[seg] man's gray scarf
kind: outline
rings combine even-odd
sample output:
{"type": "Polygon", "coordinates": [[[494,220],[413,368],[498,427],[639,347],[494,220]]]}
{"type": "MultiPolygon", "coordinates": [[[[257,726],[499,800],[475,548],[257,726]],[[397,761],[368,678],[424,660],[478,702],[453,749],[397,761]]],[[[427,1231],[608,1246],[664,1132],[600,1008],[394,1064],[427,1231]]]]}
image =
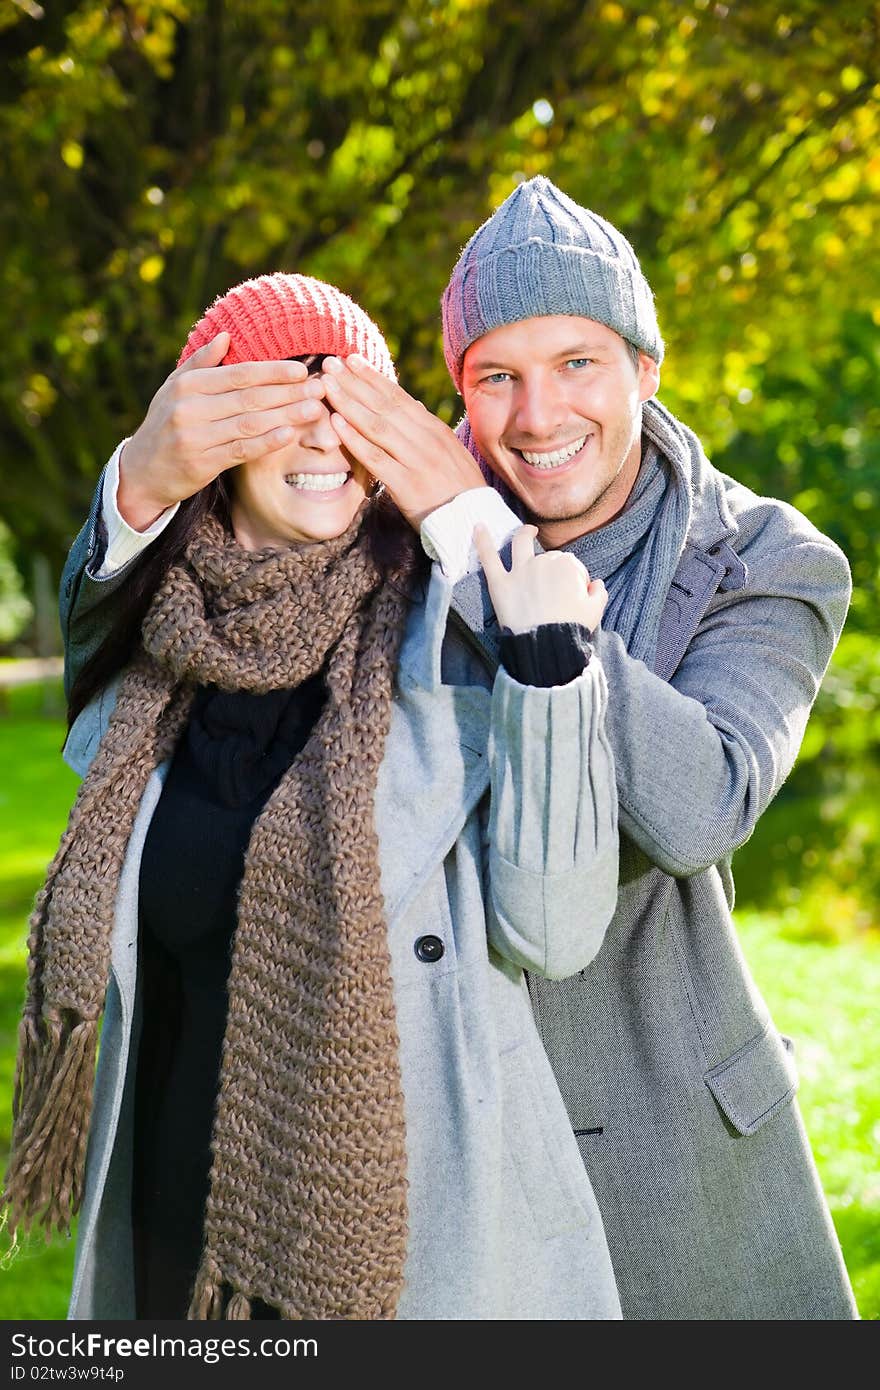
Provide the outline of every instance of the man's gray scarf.
{"type": "MultiPolygon", "coordinates": [[[[576,539],[566,547],[584,563],[592,577],[604,580],[610,598],[601,625],[619,634],[630,654],[653,668],[661,613],[686,540],[691,521],[693,476],[702,448],[696,436],[653,398],[642,407],[642,465],[626,507],[613,521],[576,539]]],[[[478,461],[485,476],[517,514],[526,519],[523,504],[493,473],[478,449],[466,416],[457,429],[458,436],[478,461]]]]}

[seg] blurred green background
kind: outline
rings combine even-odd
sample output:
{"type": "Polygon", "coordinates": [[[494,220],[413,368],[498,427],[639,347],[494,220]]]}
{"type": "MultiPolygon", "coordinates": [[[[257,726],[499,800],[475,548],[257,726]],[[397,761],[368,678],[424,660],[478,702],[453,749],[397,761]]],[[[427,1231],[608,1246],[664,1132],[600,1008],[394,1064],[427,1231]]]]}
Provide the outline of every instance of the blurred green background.
{"type": "MultiPolygon", "coordinates": [[[[120,3],[11,1],[0,10],[0,278],[0,335],[4,344],[0,418],[0,1086],[8,1096],[27,912],[75,787],[60,761],[57,692],[37,686],[3,693],[2,658],[46,656],[59,646],[51,595],[102,465],[117,441],[136,426],[196,319],[214,296],[245,276],[275,269],[303,270],[340,284],[385,328],[405,386],[451,423],[460,409],[441,360],[438,299],[461,244],[521,178],[543,172],[630,236],[654,290],[667,347],[660,398],[700,434],[715,464],[756,489],[789,500],[842,545],[852,562],[855,590],[850,622],[827,677],[796,770],[737,861],[738,919],[746,951],[780,1026],[797,1037],[804,1112],[865,1317],[880,1313],[880,1090],[871,1016],[880,976],[877,923],[880,724],[880,651],[876,642],[880,473],[880,100],[880,11],[875,3],[596,3],[592,0],[420,0],[124,0],[120,3]]],[[[0,1317],[62,1315],[71,1248],[34,1243],[0,1277],[0,1317]]]]}

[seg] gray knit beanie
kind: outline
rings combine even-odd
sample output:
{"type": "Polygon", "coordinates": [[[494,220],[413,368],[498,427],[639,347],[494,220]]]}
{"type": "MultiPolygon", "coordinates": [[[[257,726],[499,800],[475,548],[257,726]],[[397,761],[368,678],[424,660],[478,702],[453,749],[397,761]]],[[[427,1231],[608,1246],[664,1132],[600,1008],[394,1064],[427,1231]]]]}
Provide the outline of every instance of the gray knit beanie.
{"type": "Polygon", "coordinates": [[[606,325],[660,363],[664,350],[656,319],[653,297],[632,246],[616,228],[594,213],[578,205],[544,176],[521,183],[467,242],[441,300],[445,358],[456,388],[460,389],[463,357],[469,345],[496,327],[534,317],[559,314],[583,316],[606,325]]]}

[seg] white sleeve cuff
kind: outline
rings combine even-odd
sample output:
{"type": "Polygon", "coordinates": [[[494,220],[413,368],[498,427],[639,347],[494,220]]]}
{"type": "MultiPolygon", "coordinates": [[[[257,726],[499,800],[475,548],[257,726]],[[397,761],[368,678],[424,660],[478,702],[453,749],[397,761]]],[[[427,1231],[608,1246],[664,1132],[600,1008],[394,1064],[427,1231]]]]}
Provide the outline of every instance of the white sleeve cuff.
{"type": "Polygon", "coordinates": [[[473,541],[473,529],[479,522],[486,526],[497,549],[501,548],[522,522],[492,487],[486,486],[465,491],[430,513],[422,523],[420,532],[422,545],[429,558],[439,563],[445,576],[454,583],[481,567],[473,541]]]}
{"type": "Polygon", "coordinates": [[[113,453],[105,471],[102,490],[102,516],[107,536],[107,546],[102,564],[96,575],[97,578],[108,578],[142,552],[163,531],[178,509],[179,503],[166,509],[147,530],[140,532],[131,527],[120,514],[117,504],[119,480],[119,462],[122,450],[127,440],[123,440],[113,453]]]}

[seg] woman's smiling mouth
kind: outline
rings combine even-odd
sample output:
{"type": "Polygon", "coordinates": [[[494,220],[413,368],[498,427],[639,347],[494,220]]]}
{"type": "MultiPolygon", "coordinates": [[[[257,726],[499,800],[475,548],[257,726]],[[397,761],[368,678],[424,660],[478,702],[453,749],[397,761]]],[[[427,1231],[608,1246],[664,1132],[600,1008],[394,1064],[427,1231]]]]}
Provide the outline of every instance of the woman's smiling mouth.
{"type": "Polygon", "coordinates": [[[340,490],[351,476],[348,470],[331,473],[319,473],[299,472],[286,475],[284,481],[297,490],[324,493],[340,490]]]}

